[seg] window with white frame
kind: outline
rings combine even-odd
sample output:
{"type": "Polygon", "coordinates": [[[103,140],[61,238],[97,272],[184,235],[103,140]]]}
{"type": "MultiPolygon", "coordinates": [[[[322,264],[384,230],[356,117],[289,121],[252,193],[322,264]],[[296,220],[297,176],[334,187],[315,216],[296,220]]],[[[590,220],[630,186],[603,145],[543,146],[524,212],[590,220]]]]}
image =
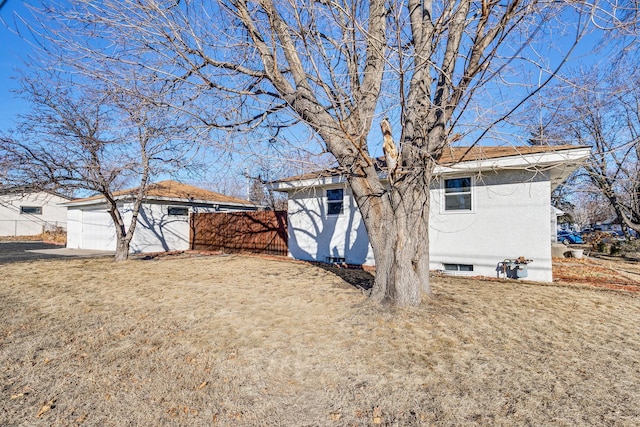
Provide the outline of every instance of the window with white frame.
{"type": "Polygon", "coordinates": [[[471,177],[463,177],[465,178],[445,179],[444,182],[445,211],[472,211],[472,194],[471,189],[472,185],[472,181],[471,177]]]}
{"type": "Polygon", "coordinates": [[[327,215],[340,215],[343,211],[344,197],[344,193],[343,189],[328,189],[326,193],[327,195],[327,215]]]}
{"type": "Polygon", "coordinates": [[[189,211],[188,207],[169,207],[168,210],[168,215],[171,216],[188,216],[189,212],[189,211]]]}
{"type": "Polygon", "coordinates": [[[20,209],[20,213],[23,214],[38,215],[42,215],[42,207],[38,206],[21,206],[20,209]]]}
{"type": "Polygon", "coordinates": [[[473,272],[474,270],[474,266],[470,264],[459,264],[449,263],[445,263],[443,264],[445,272],[446,271],[450,271],[449,272],[453,271],[458,272],[473,272]]]}

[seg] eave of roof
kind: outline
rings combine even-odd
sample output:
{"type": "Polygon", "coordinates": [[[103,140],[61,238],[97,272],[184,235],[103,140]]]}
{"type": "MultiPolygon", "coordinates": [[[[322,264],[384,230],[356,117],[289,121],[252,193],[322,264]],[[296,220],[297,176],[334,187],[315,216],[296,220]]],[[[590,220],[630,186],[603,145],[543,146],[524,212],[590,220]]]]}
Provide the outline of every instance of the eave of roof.
{"type": "MultiPolygon", "coordinates": [[[[170,180],[148,185],[144,200],[149,201],[158,201],[172,203],[215,204],[231,206],[252,207],[260,207],[249,201],[207,190],[170,180]]],[[[103,195],[97,195],[95,196],[73,200],[64,204],[66,206],[83,206],[106,203],[103,195]]],[[[115,200],[120,201],[131,200],[137,195],[138,188],[130,189],[119,191],[113,193],[115,200]]]]}
{"type": "Polygon", "coordinates": [[[441,165],[448,165],[456,163],[512,157],[520,157],[528,155],[545,153],[575,149],[586,148],[585,146],[566,145],[548,146],[544,145],[538,146],[476,146],[469,147],[450,147],[445,150],[437,163],[441,165]]]}
{"type": "MultiPolygon", "coordinates": [[[[480,147],[450,147],[441,157],[434,171],[434,175],[439,176],[467,172],[475,172],[505,169],[543,169],[552,168],[556,169],[556,176],[552,177],[554,186],[561,182],[587,159],[590,154],[590,147],[569,145],[554,146],[480,147]]],[[[346,178],[339,168],[334,168],[286,178],[268,184],[272,190],[286,192],[301,188],[346,183],[346,178]]],[[[379,175],[381,179],[386,179],[386,172],[381,168],[379,175]]]]}
{"type": "Polygon", "coordinates": [[[21,195],[34,194],[41,193],[45,193],[62,198],[69,200],[72,200],[73,198],[64,194],[59,193],[53,190],[43,189],[39,189],[27,187],[15,187],[13,188],[7,188],[0,190],[0,196],[20,194],[21,195]]]}

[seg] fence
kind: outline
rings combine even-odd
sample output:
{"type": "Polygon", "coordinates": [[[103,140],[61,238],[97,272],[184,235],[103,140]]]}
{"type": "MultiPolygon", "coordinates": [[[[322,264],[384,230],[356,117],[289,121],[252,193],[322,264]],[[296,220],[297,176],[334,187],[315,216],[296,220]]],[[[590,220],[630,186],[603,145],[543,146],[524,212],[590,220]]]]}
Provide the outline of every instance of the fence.
{"type": "Polygon", "coordinates": [[[66,223],[54,221],[50,222],[46,221],[22,220],[0,220],[0,236],[30,236],[42,234],[46,231],[54,231],[58,229],[66,230],[66,223]]]}
{"type": "Polygon", "coordinates": [[[260,211],[256,212],[201,213],[194,213],[191,218],[191,248],[197,250],[220,251],[227,253],[247,252],[286,256],[288,252],[287,237],[287,213],[283,211],[260,211]]]}

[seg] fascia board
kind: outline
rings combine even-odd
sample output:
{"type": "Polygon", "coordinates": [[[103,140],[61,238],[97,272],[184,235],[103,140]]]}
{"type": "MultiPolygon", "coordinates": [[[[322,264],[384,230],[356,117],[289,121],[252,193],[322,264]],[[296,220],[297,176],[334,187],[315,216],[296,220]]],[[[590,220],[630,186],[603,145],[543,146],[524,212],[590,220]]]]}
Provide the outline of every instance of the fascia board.
{"type": "Polygon", "coordinates": [[[590,156],[590,148],[581,148],[552,152],[536,153],[524,155],[482,160],[461,162],[450,166],[437,165],[434,171],[434,175],[441,175],[454,174],[464,172],[476,172],[505,169],[529,169],[542,170],[552,167],[570,164],[576,165],[585,161],[590,156]]]}
{"type": "Polygon", "coordinates": [[[325,186],[346,183],[346,177],[337,175],[336,176],[322,177],[301,180],[289,181],[282,181],[270,183],[267,186],[268,189],[281,192],[290,192],[306,188],[320,187],[325,186]]]}
{"type": "Polygon", "coordinates": [[[206,200],[183,198],[178,198],[162,197],[154,196],[152,197],[147,197],[143,200],[146,202],[150,202],[154,201],[163,202],[167,204],[172,203],[194,204],[215,205],[225,206],[244,207],[256,207],[260,208],[265,206],[249,203],[242,203],[222,201],[206,200]]]}
{"type": "MultiPolygon", "coordinates": [[[[229,202],[205,200],[182,198],[158,197],[145,197],[143,202],[146,203],[157,201],[167,204],[173,203],[188,204],[221,205],[227,206],[248,207],[262,207],[264,206],[248,203],[244,204],[233,202],[229,202]]],[[[102,198],[75,202],[69,202],[61,204],[62,206],[71,207],[81,207],[95,205],[101,205],[106,204],[105,198],[101,197],[102,198]]],[[[115,198],[116,202],[132,202],[133,198],[129,196],[119,196],[115,198]]]]}
{"type": "MultiPolygon", "coordinates": [[[[101,198],[97,199],[88,200],[80,201],[72,201],[64,203],[61,203],[60,206],[71,207],[79,207],[97,205],[102,205],[106,204],[106,200],[104,198],[101,198]]],[[[120,199],[116,199],[117,202],[120,199]]]]}
{"type": "MultiPolygon", "coordinates": [[[[438,176],[506,169],[526,169],[543,170],[564,165],[572,165],[573,170],[589,157],[591,148],[587,147],[570,149],[505,157],[490,159],[467,161],[460,162],[451,166],[437,165],[434,170],[434,175],[438,176]]],[[[268,188],[274,191],[285,192],[291,192],[305,188],[320,187],[335,184],[343,184],[347,180],[342,176],[331,176],[292,181],[281,181],[268,184],[268,188]]],[[[382,180],[387,180],[386,172],[381,172],[378,177],[382,180]]]]}

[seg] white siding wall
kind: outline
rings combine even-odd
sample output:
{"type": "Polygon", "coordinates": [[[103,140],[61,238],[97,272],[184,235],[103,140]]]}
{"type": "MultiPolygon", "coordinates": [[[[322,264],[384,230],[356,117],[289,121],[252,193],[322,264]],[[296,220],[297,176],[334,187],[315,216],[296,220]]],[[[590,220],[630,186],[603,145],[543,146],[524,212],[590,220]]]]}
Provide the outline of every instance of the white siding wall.
{"type": "Polygon", "coordinates": [[[480,178],[474,177],[475,182],[472,189],[473,212],[446,213],[443,208],[443,190],[439,187],[432,190],[432,206],[430,228],[430,265],[432,269],[444,269],[443,264],[471,264],[475,267],[473,273],[463,273],[496,277],[498,263],[507,259],[513,259],[521,256],[534,261],[528,265],[529,274],[528,279],[548,282],[552,280],[551,267],[551,248],[549,238],[550,194],[550,184],[548,178],[542,174],[533,174],[522,171],[505,171],[498,173],[484,173],[480,178]]]}
{"type": "MultiPolygon", "coordinates": [[[[134,253],[144,253],[183,250],[188,250],[190,233],[189,226],[189,216],[183,216],[169,215],[168,210],[169,206],[160,204],[145,204],[138,217],[138,225],[131,246],[130,251],[134,253]]],[[[131,222],[131,213],[129,209],[127,216],[127,223],[131,222]]]]}
{"type": "MultiPolygon", "coordinates": [[[[550,194],[550,184],[547,176],[519,171],[505,171],[498,173],[487,173],[475,178],[472,193],[473,208],[472,212],[444,212],[444,195],[439,182],[433,188],[431,194],[432,199],[430,231],[430,265],[432,269],[444,269],[443,264],[470,264],[474,266],[474,273],[459,273],[496,277],[498,264],[506,259],[523,256],[534,261],[528,267],[530,280],[551,281],[551,252],[549,238],[550,194]]],[[[354,202],[345,189],[345,204],[343,214],[336,217],[326,215],[326,189],[316,188],[289,193],[289,250],[291,256],[298,259],[324,261],[329,257],[344,257],[347,263],[373,265],[374,261],[366,232],[354,202]]]]}
{"type": "Polygon", "coordinates": [[[343,213],[339,215],[327,215],[327,204],[326,189],[322,188],[307,189],[289,194],[288,211],[289,254],[296,259],[326,261],[328,257],[334,257],[345,258],[347,263],[373,265],[373,257],[368,241],[368,237],[358,209],[346,186],[334,185],[328,189],[340,188],[344,189],[344,200],[343,213]]]}
{"type": "Polygon", "coordinates": [[[55,227],[59,227],[66,229],[67,208],[58,204],[69,201],[62,197],[45,192],[37,192],[39,193],[19,194],[11,194],[0,196],[0,235],[5,236],[18,236],[37,235],[43,232],[43,230],[49,230],[55,227]],[[42,214],[21,214],[21,206],[42,207],[42,214]]]}
{"type": "MultiPolygon", "coordinates": [[[[181,207],[181,204],[170,204],[146,203],[142,205],[133,239],[130,246],[130,253],[144,253],[183,250],[189,249],[190,230],[189,225],[189,216],[168,215],[169,206],[181,207]]],[[[68,222],[67,247],[73,248],[116,251],[116,236],[113,222],[105,206],[94,207],[70,207],[68,211],[68,222]]],[[[132,203],[120,207],[124,222],[127,226],[131,223],[132,215],[132,203]]],[[[193,207],[182,205],[191,211],[204,212],[210,212],[215,210],[209,207],[193,207]]]]}

